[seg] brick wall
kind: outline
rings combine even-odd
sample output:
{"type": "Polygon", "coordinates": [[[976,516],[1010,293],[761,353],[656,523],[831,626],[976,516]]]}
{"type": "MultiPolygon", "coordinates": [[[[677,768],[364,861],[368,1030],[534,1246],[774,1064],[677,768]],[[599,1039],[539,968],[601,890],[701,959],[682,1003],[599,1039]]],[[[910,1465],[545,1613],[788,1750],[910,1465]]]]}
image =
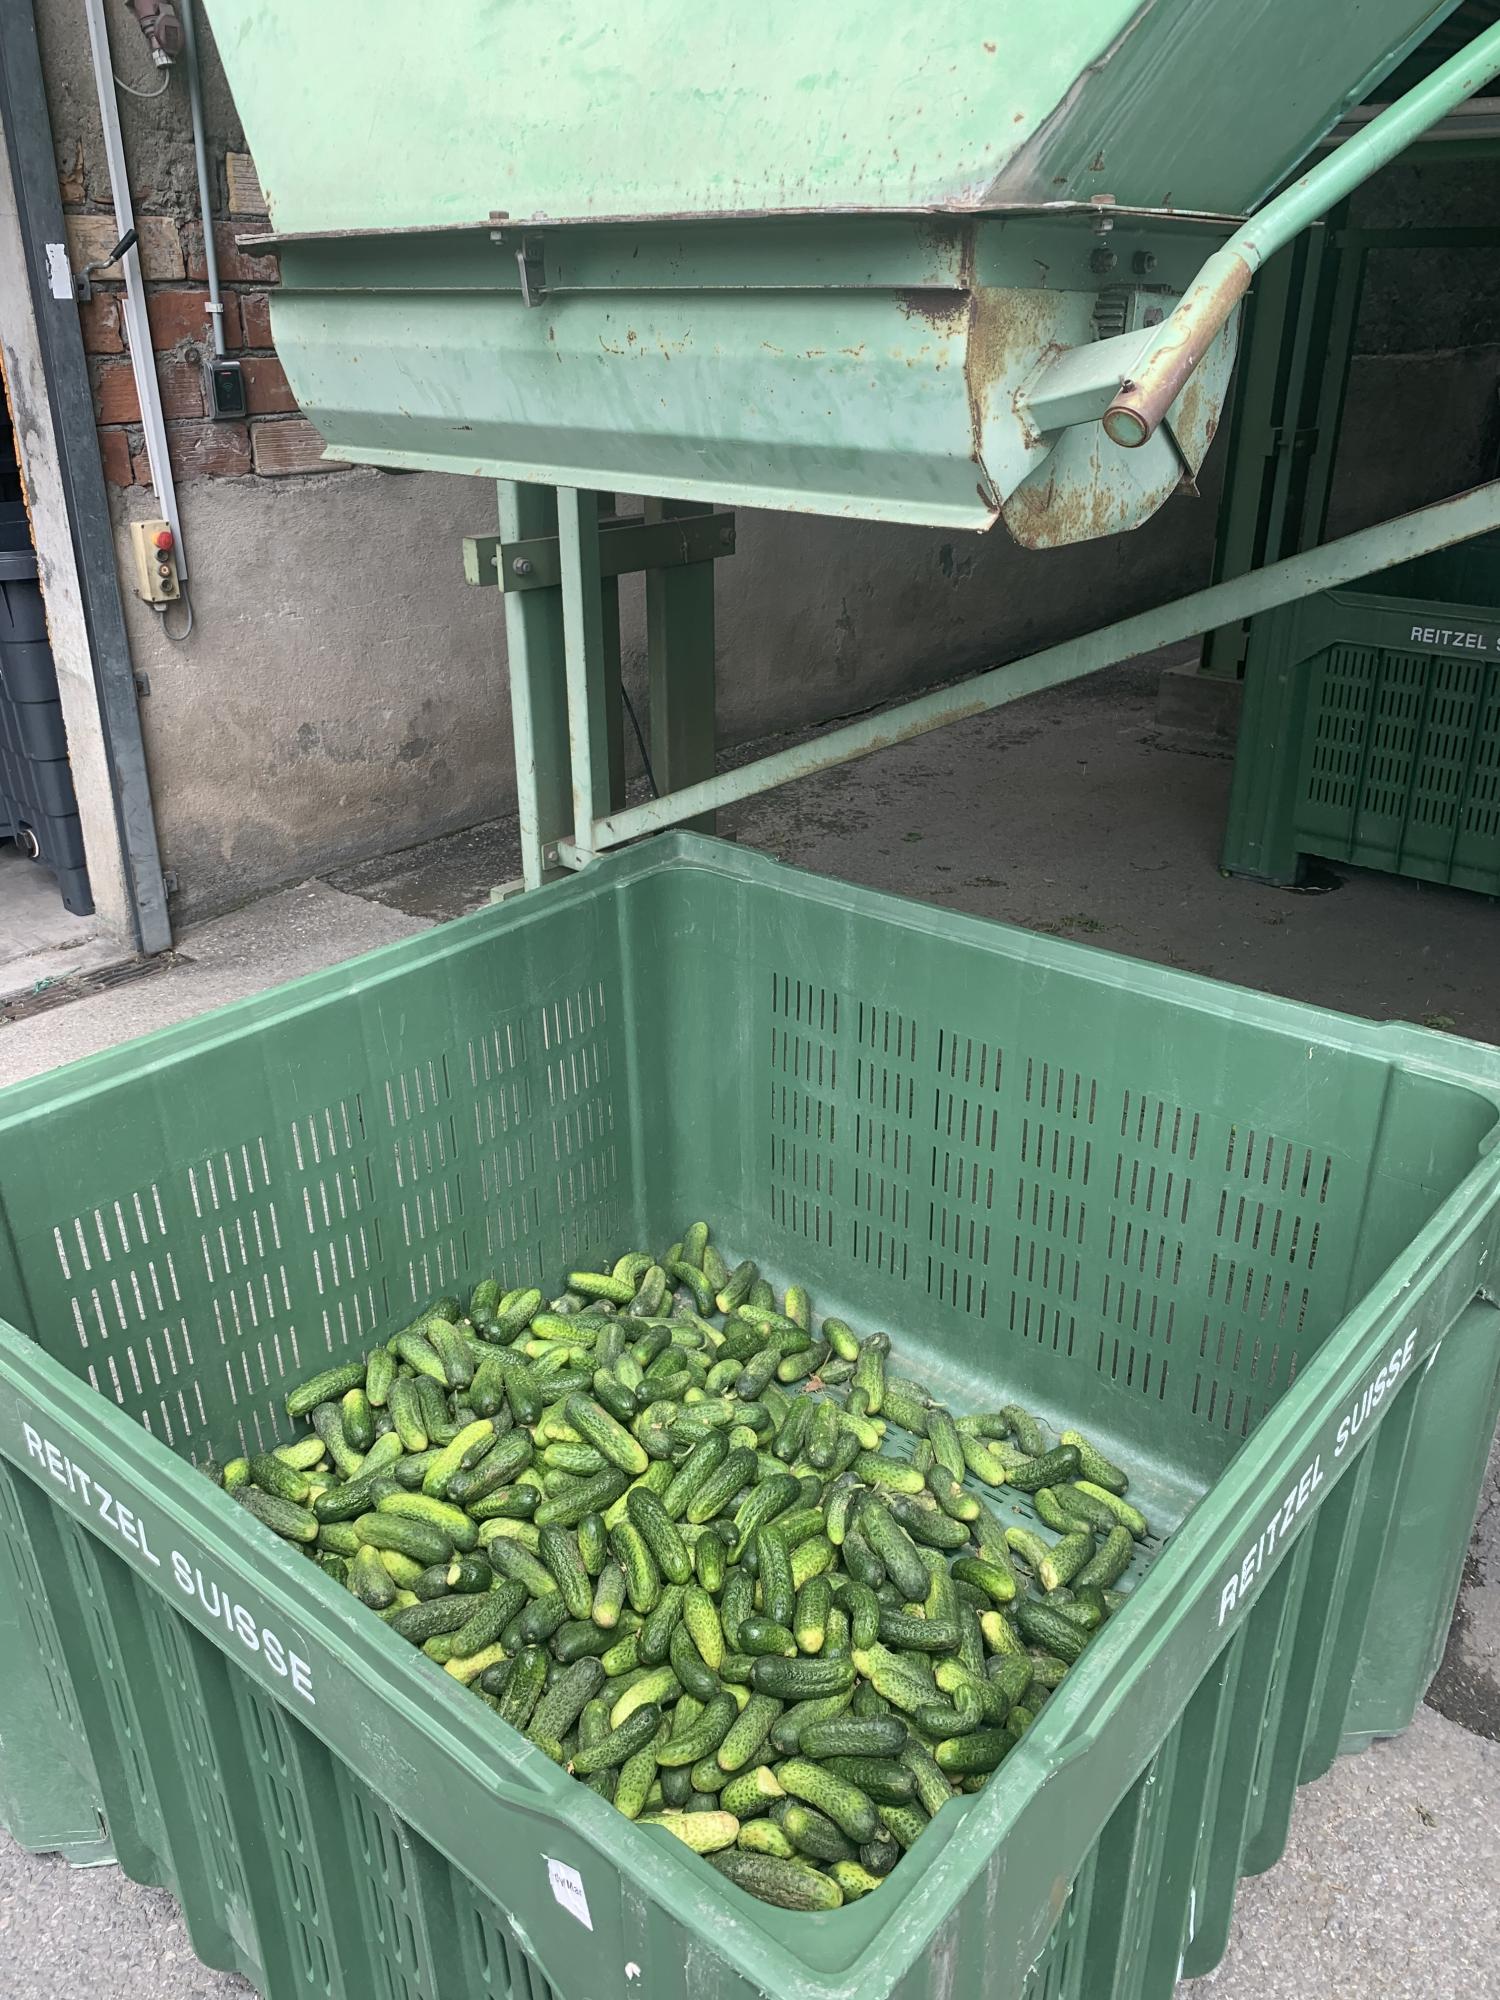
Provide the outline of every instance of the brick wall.
{"type": "MultiPolygon", "coordinates": [[[[215,420],[206,414],[203,362],[212,351],[201,220],[196,213],[137,214],[138,248],[173,473],[178,480],[236,476],[282,478],[321,470],[322,439],[299,413],[271,337],[269,295],[280,279],[277,258],[244,253],[235,239],[265,231],[265,213],[248,155],[230,152],[210,162],[217,176],[215,233],[227,354],[242,362],[248,416],[241,420],[215,420]]],[[[123,274],[117,264],[91,276],[92,297],[79,307],[93,385],[102,462],[108,480],[118,486],[150,483],[133,369],[122,310],[123,274]]],[[[82,175],[61,177],[70,258],[75,275],[107,254],[120,235],[113,213],[87,207],[82,175]]]]}

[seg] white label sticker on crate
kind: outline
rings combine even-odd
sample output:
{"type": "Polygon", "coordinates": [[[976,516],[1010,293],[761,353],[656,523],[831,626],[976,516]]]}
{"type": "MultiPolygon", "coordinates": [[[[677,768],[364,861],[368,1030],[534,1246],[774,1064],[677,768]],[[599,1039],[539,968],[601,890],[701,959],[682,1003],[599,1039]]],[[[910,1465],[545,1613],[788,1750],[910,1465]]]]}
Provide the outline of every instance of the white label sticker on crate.
{"type": "Polygon", "coordinates": [[[582,1877],[573,1866],[543,1856],[546,1861],[551,1889],[555,1900],[589,1930],[594,1930],[587,1897],[582,1877]]]}
{"type": "Polygon", "coordinates": [[[311,1664],[255,1611],[244,1603],[223,1577],[179,1549],[139,1508],[105,1486],[95,1473],[65,1453],[29,1423],[21,1423],[25,1454],[67,1492],[83,1512],[95,1518],[146,1566],[169,1573],[182,1596],[192,1599],[203,1616],[226,1632],[242,1649],[259,1657],[273,1678],[284,1682],[308,1706],[316,1706],[311,1664]]]}

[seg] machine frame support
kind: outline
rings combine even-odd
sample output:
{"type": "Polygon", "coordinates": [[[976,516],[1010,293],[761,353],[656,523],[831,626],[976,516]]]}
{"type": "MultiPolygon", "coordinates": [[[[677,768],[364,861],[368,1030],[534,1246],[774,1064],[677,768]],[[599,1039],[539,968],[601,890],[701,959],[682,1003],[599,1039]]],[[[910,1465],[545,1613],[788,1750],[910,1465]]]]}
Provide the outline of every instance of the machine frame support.
{"type": "MultiPolygon", "coordinates": [[[[593,590],[583,572],[586,561],[597,562],[598,536],[586,534],[582,507],[575,507],[577,547],[567,560],[577,570],[562,591],[574,626],[569,663],[574,799],[580,802],[572,837],[559,841],[556,856],[565,867],[581,868],[602,852],[667,827],[693,823],[709,812],[917,737],[939,727],[992,711],[1024,695],[1066,683],[1147,652],[1500,528],[1500,480],[1222,582],[964,681],[893,706],[741,767],[674,787],[641,805],[586,814],[587,800],[598,801],[599,723],[588,703],[604,677],[590,666],[590,649],[600,645],[593,590]]],[[[531,753],[518,737],[518,756],[531,753]]]]}
{"type": "MultiPolygon", "coordinates": [[[[506,594],[505,623],[524,886],[528,891],[565,872],[557,849],[573,828],[569,726],[563,663],[563,608],[560,590],[506,594]]],[[[498,494],[501,541],[516,542],[525,538],[558,535],[557,491],[548,486],[501,480],[498,494]]]]}
{"type": "MultiPolygon", "coordinates": [[[[499,483],[499,533],[464,540],[465,573],[470,584],[500,587],[504,598],[523,870],[519,887],[535,889],[591,856],[592,828],[626,805],[619,577],[643,571],[650,694],[650,765],[656,789],[667,794],[713,779],[715,750],[714,561],[735,552],[735,516],[694,503],[647,500],[642,516],[618,517],[611,495],[504,480],[499,483]]],[[[700,831],[713,831],[714,814],[707,810],[690,821],[700,831]]]]}

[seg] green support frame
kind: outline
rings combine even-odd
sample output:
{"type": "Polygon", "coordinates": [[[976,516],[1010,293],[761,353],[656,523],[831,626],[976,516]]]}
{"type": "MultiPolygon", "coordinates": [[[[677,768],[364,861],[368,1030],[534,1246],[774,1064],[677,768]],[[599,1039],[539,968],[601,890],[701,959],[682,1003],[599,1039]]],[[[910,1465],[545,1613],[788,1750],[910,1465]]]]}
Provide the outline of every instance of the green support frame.
{"type": "MultiPolygon", "coordinates": [[[[652,768],[657,786],[667,795],[713,778],[716,771],[714,581],[711,563],[701,562],[671,567],[651,567],[645,574],[652,768]]],[[[716,519],[707,508],[673,501],[647,500],[646,522],[694,522],[711,528],[716,519]]],[[[710,811],[685,822],[696,831],[714,833],[717,815],[710,811]]],[[[733,527],[715,530],[722,549],[732,546],[733,527]]]]}
{"type": "MultiPolygon", "coordinates": [[[[563,611],[559,590],[505,594],[505,617],[524,888],[533,889],[563,872],[557,847],[572,829],[571,767],[565,681],[558,669],[563,654],[563,611]]],[[[499,485],[500,540],[504,545],[536,537],[557,538],[557,492],[547,487],[503,480],[499,485]]],[[[471,580],[481,580],[470,566],[471,580]]]]}
{"type": "MultiPolygon", "coordinates": [[[[1317,541],[1324,531],[1364,273],[1363,258],[1346,253],[1345,205],[1269,262],[1249,303],[1230,427],[1231,454],[1216,539],[1214,581],[1242,575],[1262,563],[1293,554],[1317,541]]],[[[1206,635],[1201,671],[1211,677],[1235,679],[1242,675],[1249,641],[1248,623],[1241,621],[1206,635]]]]}
{"type": "MultiPolygon", "coordinates": [[[[1231,578],[1147,612],[865,718],[728,772],[714,774],[705,690],[711,687],[711,556],[689,557],[679,576],[703,571],[696,602],[686,593],[653,592],[653,737],[670,752],[662,761],[669,787],[642,805],[624,806],[610,728],[619,711],[618,615],[610,616],[598,496],[575,488],[557,491],[558,585],[507,591],[508,630],[523,643],[512,660],[517,766],[524,775],[522,824],[527,887],[562,868],[582,868],[601,853],[672,825],[695,824],[722,807],[1121,662],[1158,646],[1194,637],[1500,527],[1500,480],[1440,503],[1231,578]]],[[[504,524],[514,519],[528,536],[545,534],[549,505],[524,508],[502,493],[502,546],[484,562],[495,573],[510,560],[504,524]]],[[[536,495],[538,488],[516,488],[512,495],[536,495]]]]}
{"type": "MultiPolygon", "coordinates": [[[[499,534],[469,537],[464,544],[465,575],[472,585],[499,587],[504,598],[524,889],[533,889],[593,856],[593,829],[626,805],[619,577],[644,571],[653,789],[672,793],[713,779],[715,764],[714,560],[735,553],[735,516],[697,504],[647,500],[641,517],[616,516],[611,495],[502,480],[499,484],[499,534]]],[[[712,833],[714,813],[694,814],[690,825],[712,833]]]]}

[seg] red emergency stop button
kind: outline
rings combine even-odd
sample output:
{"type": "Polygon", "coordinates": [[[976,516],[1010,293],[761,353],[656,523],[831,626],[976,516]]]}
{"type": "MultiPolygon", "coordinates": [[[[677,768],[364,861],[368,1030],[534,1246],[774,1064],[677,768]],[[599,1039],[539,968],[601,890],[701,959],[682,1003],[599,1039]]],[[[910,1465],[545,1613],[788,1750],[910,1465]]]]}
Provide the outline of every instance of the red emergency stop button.
{"type": "Polygon", "coordinates": [[[171,550],[174,545],[174,537],[170,528],[165,527],[157,531],[153,539],[154,545],[158,550],[165,552],[171,550]]]}

